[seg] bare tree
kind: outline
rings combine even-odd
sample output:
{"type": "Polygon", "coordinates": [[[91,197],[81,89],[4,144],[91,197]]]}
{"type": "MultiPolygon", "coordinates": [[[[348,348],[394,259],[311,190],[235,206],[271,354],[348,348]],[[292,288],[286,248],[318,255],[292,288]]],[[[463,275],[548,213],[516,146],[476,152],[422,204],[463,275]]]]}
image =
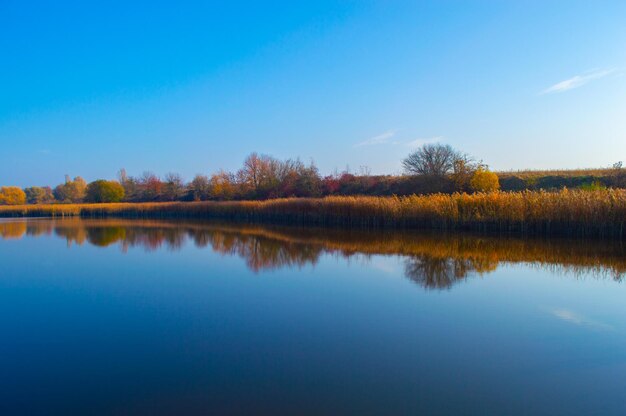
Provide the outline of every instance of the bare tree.
{"type": "Polygon", "coordinates": [[[241,182],[245,183],[255,190],[259,187],[261,180],[262,173],[263,167],[263,162],[262,158],[255,152],[247,157],[244,162],[244,166],[242,168],[238,173],[241,182]]]}
{"type": "Polygon", "coordinates": [[[255,197],[267,197],[273,188],[277,188],[283,177],[288,174],[292,162],[284,163],[268,155],[259,155],[256,153],[251,153],[246,159],[242,168],[237,174],[240,182],[246,187],[252,190],[255,197]]]}
{"type": "Polygon", "coordinates": [[[197,174],[189,185],[191,191],[193,196],[193,199],[197,201],[202,200],[207,200],[210,194],[211,188],[210,180],[209,180],[208,176],[197,174]]]}
{"type": "Polygon", "coordinates": [[[139,196],[141,200],[146,201],[152,201],[160,199],[163,191],[163,183],[153,172],[145,171],[142,175],[138,182],[138,186],[139,196]]]}
{"type": "Polygon", "coordinates": [[[182,178],[179,174],[170,172],[165,177],[163,189],[163,197],[167,200],[173,201],[181,198],[185,191],[185,187],[184,182],[182,178]]]}
{"type": "Polygon", "coordinates": [[[411,174],[437,176],[442,177],[454,171],[456,163],[460,160],[467,160],[466,156],[455,150],[450,145],[434,144],[426,144],[410,154],[402,163],[405,170],[411,174]]]}

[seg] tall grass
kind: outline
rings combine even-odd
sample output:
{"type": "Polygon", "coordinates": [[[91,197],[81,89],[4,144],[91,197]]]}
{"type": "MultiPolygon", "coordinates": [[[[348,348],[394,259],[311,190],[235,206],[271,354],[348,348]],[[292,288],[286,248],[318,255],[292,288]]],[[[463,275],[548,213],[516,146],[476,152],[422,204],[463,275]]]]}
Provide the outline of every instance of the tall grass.
{"type": "Polygon", "coordinates": [[[610,168],[581,168],[579,169],[556,169],[534,170],[521,170],[499,171],[495,173],[501,178],[509,176],[515,176],[523,178],[535,178],[549,176],[576,177],[581,176],[587,177],[589,176],[596,177],[602,177],[614,175],[617,170],[610,168]]]}
{"type": "Polygon", "coordinates": [[[0,216],[7,217],[31,216],[54,217],[67,217],[78,216],[88,218],[116,217],[129,218],[205,218],[263,223],[333,226],[368,228],[426,228],[446,230],[464,229],[482,231],[544,235],[590,236],[624,238],[624,223],[626,219],[626,190],[604,189],[594,191],[566,190],[557,192],[532,191],[465,194],[438,194],[421,196],[391,197],[364,197],[289,198],[261,201],[149,203],[9,206],[0,207],[0,216]]]}

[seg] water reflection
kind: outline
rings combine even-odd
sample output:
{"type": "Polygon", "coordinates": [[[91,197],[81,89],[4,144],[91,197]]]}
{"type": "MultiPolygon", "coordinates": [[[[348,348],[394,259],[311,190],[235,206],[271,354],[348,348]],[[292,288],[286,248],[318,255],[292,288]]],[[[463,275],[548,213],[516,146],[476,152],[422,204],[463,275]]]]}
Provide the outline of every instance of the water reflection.
{"type": "Polygon", "coordinates": [[[340,230],[332,229],[257,226],[203,222],[138,220],[90,220],[65,219],[61,220],[0,220],[0,238],[7,239],[53,235],[65,239],[68,246],[90,244],[101,248],[116,244],[125,252],[134,247],[152,251],[162,248],[179,251],[189,240],[197,247],[210,247],[214,252],[242,257],[252,271],[270,270],[285,267],[299,267],[316,264],[322,255],[329,254],[345,257],[362,256],[366,259],[373,255],[399,255],[405,258],[405,276],[427,289],[447,289],[469,277],[493,272],[500,264],[521,262],[578,276],[588,275],[621,281],[626,272],[626,249],[620,242],[567,240],[545,240],[504,237],[490,237],[461,234],[440,234],[417,232],[340,230]]]}
{"type": "Polygon", "coordinates": [[[475,261],[459,258],[440,258],[422,254],[420,255],[411,256],[405,260],[405,275],[413,281],[426,288],[444,289],[450,287],[456,283],[475,273],[481,274],[496,269],[498,263],[494,263],[488,268],[477,267],[475,261]]]}

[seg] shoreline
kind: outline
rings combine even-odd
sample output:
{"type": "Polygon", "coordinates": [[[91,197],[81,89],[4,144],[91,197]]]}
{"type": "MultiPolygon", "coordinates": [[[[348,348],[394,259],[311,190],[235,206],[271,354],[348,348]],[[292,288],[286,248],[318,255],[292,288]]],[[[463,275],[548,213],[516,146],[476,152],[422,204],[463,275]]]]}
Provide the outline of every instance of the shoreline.
{"type": "Polygon", "coordinates": [[[624,224],[626,220],[626,190],[618,189],[587,191],[566,189],[558,192],[537,191],[418,195],[398,197],[334,196],[319,198],[288,198],[257,201],[227,201],[135,203],[71,204],[0,206],[0,218],[31,217],[131,218],[160,219],[186,218],[193,219],[212,219],[246,223],[372,229],[423,229],[452,231],[459,230],[507,234],[624,239],[624,224]]]}

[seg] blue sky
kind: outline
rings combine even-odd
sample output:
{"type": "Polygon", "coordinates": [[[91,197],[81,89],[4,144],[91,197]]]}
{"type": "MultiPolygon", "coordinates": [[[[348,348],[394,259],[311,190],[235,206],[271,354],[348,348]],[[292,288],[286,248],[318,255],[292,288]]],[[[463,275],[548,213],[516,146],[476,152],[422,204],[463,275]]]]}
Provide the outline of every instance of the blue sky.
{"type": "Polygon", "coordinates": [[[604,167],[626,157],[626,1],[578,1],[288,2],[138,2],[43,2],[1,1],[0,6],[0,141],[3,151],[0,180],[5,185],[58,184],[66,173],[91,179],[113,178],[122,166],[133,176],[149,170],[161,175],[173,170],[190,179],[197,173],[209,174],[221,168],[236,170],[251,151],[315,161],[324,174],[350,167],[354,172],[365,166],[374,173],[400,173],[402,158],[421,143],[438,141],[451,144],[498,169],[604,167]]]}

